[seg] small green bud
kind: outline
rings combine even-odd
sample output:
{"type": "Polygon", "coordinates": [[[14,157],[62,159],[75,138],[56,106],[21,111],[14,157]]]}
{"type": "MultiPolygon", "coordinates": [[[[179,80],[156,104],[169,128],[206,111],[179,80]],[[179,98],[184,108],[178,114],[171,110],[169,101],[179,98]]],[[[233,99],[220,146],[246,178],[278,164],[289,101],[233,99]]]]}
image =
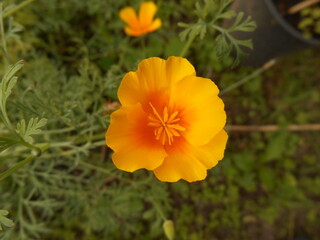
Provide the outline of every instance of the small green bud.
{"type": "Polygon", "coordinates": [[[163,222],[163,227],[166,237],[170,240],[174,240],[175,231],[173,221],[171,220],[165,220],[164,224],[163,222]]]}
{"type": "Polygon", "coordinates": [[[31,151],[31,155],[35,157],[37,157],[41,156],[42,151],[40,150],[42,149],[37,148],[33,148],[31,151]]]}

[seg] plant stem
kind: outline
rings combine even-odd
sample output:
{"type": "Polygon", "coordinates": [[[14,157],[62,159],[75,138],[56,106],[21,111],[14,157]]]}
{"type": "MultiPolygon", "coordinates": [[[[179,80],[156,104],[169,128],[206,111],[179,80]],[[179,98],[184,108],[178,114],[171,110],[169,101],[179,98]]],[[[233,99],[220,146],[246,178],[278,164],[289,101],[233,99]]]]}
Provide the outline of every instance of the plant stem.
{"type": "MultiPolygon", "coordinates": [[[[104,133],[94,135],[90,137],[92,138],[89,139],[89,141],[96,140],[104,139],[105,137],[105,132],[102,132],[104,133]]],[[[74,144],[79,144],[84,142],[88,142],[88,139],[85,137],[80,137],[80,138],[73,141],[74,144]]]]}
{"type": "Polygon", "coordinates": [[[8,57],[7,48],[5,37],[5,34],[3,21],[4,17],[3,10],[3,5],[4,4],[0,3],[0,30],[2,45],[1,47],[4,54],[4,60],[6,61],[3,61],[8,63],[6,64],[10,64],[9,55],[8,57]]]}
{"type": "MultiPolygon", "coordinates": [[[[63,147],[70,148],[68,149],[76,147],[75,145],[87,142],[88,143],[89,142],[86,138],[82,137],[84,138],[74,139],[76,140],[72,141],[73,140],[60,142],[46,143],[37,143],[36,145],[32,145],[25,142],[18,142],[25,146],[32,149],[36,149],[41,148],[48,145],[51,148],[59,148],[63,147]]],[[[94,146],[94,147],[103,146],[105,145],[105,140],[100,140],[105,138],[105,133],[101,133],[103,134],[99,134],[91,136],[90,141],[94,140],[98,140],[99,141],[91,142],[90,145],[86,145],[89,147],[94,146]]],[[[74,154],[79,151],[77,149],[73,149],[71,150],[63,151],[62,153],[57,155],[58,156],[66,156],[74,154]]],[[[14,153],[16,153],[26,151],[26,149],[17,147],[16,149],[15,147],[14,153]]],[[[46,154],[45,157],[47,158],[55,156],[54,154],[46,154]]]]}
{"type": "MultiPolygon", "coordinates": [[[[47,154],[42,157],[46,158],[56,157],[63,156],[68,156],[73,155],[77,153],[82,150],[86,150],[91,148],[94,147],[104,146],[105,144],[105,140],[101,140],[103,141],[99,141],[89,144],[83,146],[79,146],[78,149],[65,150],[60,153],[57,153],[47,154]]],[[[76,148],[78,147],[73,147],[76,148]]]]}
{"type": "Polygon", "coordinates": [[[165,216],[165,215],[158,203],[159,202],[156,202],[151,196],[150,200],[153,205],[154,205],[155,209],[156,209],[163,220],[164,221],[168,220],[167,219],[165,216]]]}
{"type": "Polygon", "coordinates": [[[114,174],[111,170],[94,165],[83,161],[80,161],[79,164],[87,168],[92,169],[98,172],[105,173],[103,174],[108,174],[108,181],[111,181],[115,179],[120,179],[122,181],[132,185],[134,187],[136,187],[136,183],[132,180],[121,177],[114,174]]]}
{"type": "Polygon", "coordinates": [[[191,45],[195,38],[195,35],[192,35],[185,44],[182,50],[179,55],[181,57],[185,57],[185,55],[186,55],[188,51],[191,46],[191,45]]]}
{"type": "Polygon", "coordinates": [[[300,2],[296,4],[290,8],[288,9],[288,13],[290,14],[294,14],[304,9],[305,8],[309,7],[315,4],[320,2],[320,0],[307,0],[300,2]]]}
{"type": "Polygon", "coordinates": [[[276,60],[274,58],[266,63],[260,68],[256,70],[249,75],[237,82],[228,87],[220,92],[219,96],[221,96],[226,93],[229,92],[234,89],[246,83],[270,68],[276,63],[276,60]]]}
{"type": "Polygon", "coordinates": [[[7,12],[3,14],[3,18],[5,18],[9,16],[19,10],[28,5],[34,1],[36,0],[27,0],[14,7],[8,10],[7,12]]]}
{"type": "Polygon", "coordinates": [[[112,174],[112,172],[108,169],[103,168],[89,163],[83,162],[85,161],[81,161],[80,160],[79,165],[81,165],[88,168],[92,169],[96,171],[108,174],[112,174]]]}
{"type": "Polygon", "coordinates": [[[238,131],[247,132],[251,131],[266,132],[278,131],[282,129],[284,129],[290,131],[297,131],[295,132],[302,131],[320,131],[320,124],[304,124],[298,125],[295,124],[284,127],[276,125],[232,125],[226,126],[226,129],[230,131],[238,131]]]}
{"type": "Polygon", "coordinates": [[[1,181],[10,175],[18,169],[31,161],[37,157],[34,156],[29,156],[29,157],[22,161],[21,161],[17,164],[11,168],[5,171],[0,174],[0,181],[1,181]]]}
{"type": "MultiPolygon", "coordinates": [[[[14,172],[20,168],[33,160],[39,156],[32,156],[34,155],[27,157],[26,159],[17,163],[17,164],[5,171],[0,174],[0,181],[1,181],[12,174],[14,172]]],[[[40,149],[39,147],[40,153],[40,154],[48,149],[48,145],[41,147],[40,149]]]]}
{"type": "Polygon", "coordinates": [[[130,37],[126,36],[123,41],[122,48],[119,55],[120,55],[118,63],[118,67],[119,66],[121,67],[124,61],[127,50],[127,47],[126,47],[128,43],[129,38],[130,37]]]}
{"type": "Polygon", "coordinates": [[[26,147],[30,149],[38,149],[38,147],[34,145],[30,144],[23,139],[19,134],[18,136],[20,140],[20,142],[19,143],[26,147]]]}
{"type": "Polygon", "coordinates": [[[142,56],[144,60],[147,56],[146,51],[146,35],[142,35],[140,38],[140,42],[142,50],[142,52],[143,56],[142,56]]]}
{"type": "Polygon", "coordinates": [[[86,125],[87,124],[89,123],[87,122],[84,122],[80,123],[76,126],[69,127],[60,129],[49,130],[45,130],[40,133],[40,134],[44,135],[49,134],[58,134],[72,131],[77,129],[77,127],[81,127],[86,125]]]}

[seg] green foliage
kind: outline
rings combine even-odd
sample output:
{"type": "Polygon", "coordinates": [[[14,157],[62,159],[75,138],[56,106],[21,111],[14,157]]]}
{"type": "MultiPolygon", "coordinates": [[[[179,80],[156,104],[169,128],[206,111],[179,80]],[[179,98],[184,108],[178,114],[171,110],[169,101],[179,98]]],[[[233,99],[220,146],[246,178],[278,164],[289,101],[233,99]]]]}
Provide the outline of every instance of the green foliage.
{"type": "MultiPolygon", "coordinates": [[[[226,71],[227,66],[238,61],[243,52],[242,47],[251,47],[251,41],[239,41],[232,37],[232,31],[252,31],[255,27],[250,18],[228,10],[231,1],[200,1],[194,10],[194,2],[186,0],[178,1],[159,1],[158,15],[163,21],[163,27],[156,32],[139,38],[126,37],[123,32],[123,24],[118,18],[118,9],[128,5],[138,6],[140,1],[104,0],[58,0],[54,1],[36,1],[11,15],[1,19],[1,47],[3,51],[1,73],[3,79],[1,83],[0,162],[0,208],[0,225],[3,230],[0,234],[2,240],[57,239],[75,240],[120,239],[156,240],[165,238],[163,227],[164,219],[172,219],[177,239],[267,239],[271,236],[277,239],[285,239],[301,231],[315,238],[319,235],[320,208],[318,203],[320,184],[318,159],[319,155],[319,133],[294,134],[283,131],[272,133],[231,133],[225,158],[210,172],[206,181],[190,184],[183,182],[168,184],[157,181],[153,175],[143,170],[131,174],[116,170],[110,159],[111,152],[105,148],[104,136],[109,122],[109,115],[117,97],[116,93],[124,73],[135,69],[141,59],[153,56],[166,57],[187,52],[181,40],[190,41],[188,58],[193,63],[199,76],[214,78],[221,90],[250,74],[253,70],[244,68],[226,71]],[[223,28],[222,21],[236,17],[234,23],[229,28],[223,28]],[[185,29],[178,38],[179,27],[175,23],[182,21],[190,24],[181,24],[185,29]],[[7,219],[8,210],[12,220],[7,219]],[[234,51],[237,59],[231,58],[234,51]],[[26,64],[22,67],[21,57],[26,64]]],[[[267,124],[274,123],[284,126],[294,122],[303,124],[318,121],[319,113],[315,110],[320,98],[317,80],[320,76],[316,70],[318,53],[306,52],[291,61],[285,62],[268,75],[258,76],[250,82],[223,95],[230,124],[267,124]]],[[[6,1],[1,17],[25,1],[6,1]]],[[[170,222],[169,232],[173,230],[170,222]]]]}
{"type": "Polygon", "coordinates": [[[8,228],[13,227],[14,225],[13,221],[6,217],[8,215],[8,211],[4,210],[0,210],[0,231],[4,230],[3,229],[2,225],[3,226],[4,226],[8,228]]]}
{"type": "Polygon", "coordinates": [[[228,6],[232,3],[232,0],[225,1],[215,0],[205,0],[203,7],[198,1],[196,4],[196,9],[195,11],[198,18],[198,22],[194,24],[179,23],[179,27],[187,28],[180,33],[181,41],[192,40],[198,36],[203,39],[209,30],[213,30],[213,35],[215,39],[215,53],[219,60],[231,55],[234,50],[235,56],[233,67],[240,63],[241,58],[246,55],[242,48],[243,46],[250,49],[254,48],[250,39],[246,40],[237,40],[232,36],[232,32],[239,31],[250,32],[255,30],[256,26],[249,15],[246,19],[243,12],[236,14],[233,10],[228,10],[228,6]],[[228,27],[221,26],[221,21],[227,19],[233,18],[236,17],[234,23],[228,27]]]}
{"type": "Polygon", "coordinates": [[[304,37],[307,38],[312,38],[316,36],[316,35],[320,35],[320,6],[316,6],[312,7],[304,8],[304,9],[300,11],[300,15],[301,19],[298,25],[298,27],[302,32],[304,37]]]}
{"type": "Polygon", "coordinates": [[[14,139],[0,137],[0,152],[1,152],[10,147],[20,142],[14,139]]]}
{"type": "Polygon", "coordinates": [[[8,116],[7,109],[7,104],[8,98],[11,94],[13,88],[17,82],[17,77],[13,76],[23,67],[23,62],[21,60],[15,64],[9,67],[9,68],[5,73],[0,84],[0,113],[1,119],[4,124],[11,135],[12,138],[5,138],[1,137],[0,144],[0,150],[2,151],[16,144],[21,144],[27,147],[32,148],[36,148],[29,144],[33,141],[31,135],[40,133],[41,131],[39,128],[44,126],[46,123],[46,119],[41,119],[39,122],[37,118],[33,119],[32,117],[27,126],[24,119],[18,124],[16,129],[14,129],[8,116]]]}
{"type": "Polygon", "coordinates": [[[286,144],[285,144],[288,140],[288,136],[287,132],[284,131],[279,134],[277,134],[273,137],[273,141],[269,144],[265,150],[265,152],[266,154],[264,159],[262,159],[266,162],[272,161],[272,160],[280,158],[284,153],[287,149],[286,148],[286,144]]]}
{"type": "Polygon", "coordinates": [[[24,119],[20,120],[22,121],[17,124],[17,131],[20,136],[27,142],[32,143],[33,140],[31,136],[32,135],[41,133],[41,132],[40,128],[46,125],[47,121],[47,119],[43,118],[39,120],[38,118],[31,118],[28,123],[28,125],[26,125],[26,123],[24,119]]]}
{"type": "Polygon", "coordinates": [[[21,61],[19,61],[10,68],[5,74],[2,79],[0,87],[1,87],[1,91],[0,95],[1,101],[1,111],[4,112],[5,112],[6,104],[8,98],[11,93],[12,90],[17,81],[17,77],[15,76],[14,76],[23,66],[23,62],[21,61]]]}
{"type": "MultiPolygon", "coordinates": [[[[162,218],[153,204],[161,205],[161,209],[169,209],[166,186],[155,181],[153,176],[148,177],[145,172],[136,174],[134,178],[115,170],[109,159],[110,153],[100,147],[105,145],[104,136],[109,119],[104,107],[105,103],[117,99],[116,92],[122,77],[128,67],[135,66],[139,58],[130,63],[123,58],[118,58],[118,52],[122,51],[119,45],[125,41],[118,25],[105,25],[108,20],[118,18],[112,8],[106,13],[105,3],[101,0],[89,4],[85,1],[76,1],[77,7],[73,8],[74,2],[67,2],[67,12],[59,11],[66,6],[64,0],[56,4],[47,3],[40,8],[36,3],[25,9],[29,13],[26,17],[18,11],[16,17],[26,23],[27,31],[22,34],[23,41],[18,49],[8,37],[9,31],[4,32],[7,38],[4,42],[6,59],[13,59],[22,55],[28,61],[22,72],[22,80],[17,83],[16,72],[22,68],[22,61],[10,67],[4,73],[2,84],[2,107],[7,125],[0,124],[1,138],[0,175],[1,207],[9,210],[15,223],[15,229],[7,229],[0,235],[0,239],[27,239],[52,238],[73,239],[80,236],[86,239],[99,239],[103,236],[110,236],[115,239],[137,235],[147,232],[149,237],[163,236],[162,218]],[[77,24],[70,24],[68,20],[84,24],[77,11],[82,13],[89,25],[88,33],[95,32],[96,36],[81,35],[85,32],[76,30],[77,24]],[[30,17],[35,20],[43,16],[43,11],[48,12],[44,21],[30,22],[30,17]],[[143,224],[133,227],[136,223],[150,220],[150,231],[143,224]],[[116,29],[118,37],[113,34],[111,29],[116,29]],[[28,31],[28,24],[32,24],[32,31],[28,31]],[[143,215],[145,220],[140,217],[144,212],[149,213],[143,215]]],[[[115,1],[112,3],[117,10],[123,2],[115,1]]],[[[6,27],[12,18],[4,23],[6,27]]]]}
{"type": "Polygon", "coordinates": [[[13,88],[15,85],[17,81],[17,76],[13,76],[21,69],[23,65],[23,61],[20,61],[13,65],[14,66],[9,67],[9,69],[4,75],[0,84],[0,111],[1,111],[0,115],[3,122],[11,131],[10,121],[8,118],[6,107],[8,98],[11,93],[13,88]]]}

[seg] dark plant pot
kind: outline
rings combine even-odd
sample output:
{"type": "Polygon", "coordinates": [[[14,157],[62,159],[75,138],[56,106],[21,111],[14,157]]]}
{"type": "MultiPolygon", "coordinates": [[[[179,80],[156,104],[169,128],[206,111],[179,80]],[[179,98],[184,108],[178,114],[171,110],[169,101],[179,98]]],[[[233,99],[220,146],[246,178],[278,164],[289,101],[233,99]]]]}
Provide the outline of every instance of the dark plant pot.
{"type": "MultiPolygon", "coordinates": [[[[247,58],[243,59],[242,64],[246,65],[257,66],[261,65],[269,60],[280,56],[303,48],[315,46],[320,46],[320,39],[305,39],[300,32],[291,25],[287,21],[280,13],[272,0],[235,0],[231,7],[231,9],[237,12],[243,11],[247,16],[251,16],[257,24],[257,29],[253,32],[236,32],[232,35],[239,39],[252,39],[253,41],[254,49],[245,51],[250,54],[247,58]]],[[[232,22],[226,21],[224,24],[227,26],[232,22]]]]}

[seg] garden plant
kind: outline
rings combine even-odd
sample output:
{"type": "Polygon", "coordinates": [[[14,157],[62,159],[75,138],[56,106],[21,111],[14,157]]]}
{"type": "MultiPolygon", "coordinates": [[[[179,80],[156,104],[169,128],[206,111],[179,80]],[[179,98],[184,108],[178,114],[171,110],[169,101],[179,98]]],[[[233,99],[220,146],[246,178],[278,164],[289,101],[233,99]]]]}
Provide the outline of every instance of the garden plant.
{"type": "Polygon", "coordinates": [[[249,15],[229,10],[232,0],[160,0],[156,1],[98,0],[8,0],[0,2],[0,41],[1,51],[0,76],[0,240],[31,240],[170,239],[203,240],[236,239],[319,239],[320,204],[319,149],[319,113],[315,110],[320,103],[319,74],[316,59],[319,49],[305,51],[278,61],[272,60],[256,69],[239,65],[249,49],[254,47],[250,39],[236,39],[232,32],[252,32],[258,27],[249,15]],[[228,27],[223,27],[224,20],[233,21],[228,27]]]}

